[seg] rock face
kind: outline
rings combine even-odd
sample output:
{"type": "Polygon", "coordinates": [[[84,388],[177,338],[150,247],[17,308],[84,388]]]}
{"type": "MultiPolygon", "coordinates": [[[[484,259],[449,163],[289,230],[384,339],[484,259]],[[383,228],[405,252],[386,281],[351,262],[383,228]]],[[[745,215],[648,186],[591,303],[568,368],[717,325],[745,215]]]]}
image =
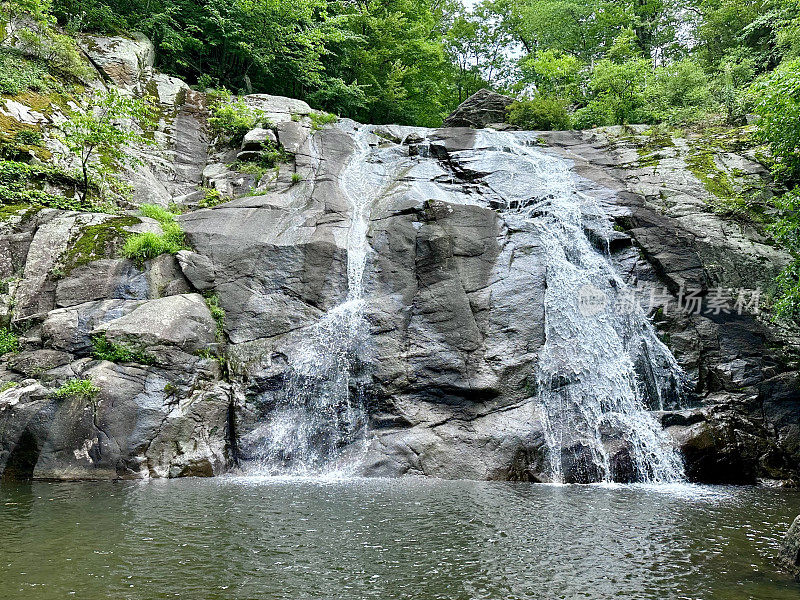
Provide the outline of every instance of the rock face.
{"type": "Polygon", "coordinates": [[[785,538],[778,557],[778,561],[781,566],[794,576],[797,581],[800,582],[800,516],[798,516],[792,524],[785,538]]]}
{"type": "Polygon", "coordinates": [[[490,124],[505,123],[507,118],[507,109],[514,99],[483,88],[468,98],[455,109],[444,121],[444,127],[462,127],[483,128],[490,124]]]}
{"type": "MultiPolygon", "coordinates": [[[[3,356],[0,374],[0,472],[5,477],[89,478],[207,476],[253,465],[275,436],[275,417],[281,410],[299,419],[316,410],[347,434],[333,440],[334,466],[371,476],[425,475],[452,478],[550,481],[553,448],[558,448],[562,481],[595,481],[608,469],[620,482],[638,479],[629,430],[605,422],[600,450],[579,430],[554,442],[554,421],[542,394],[578,394],[585,370],[612,363],[584,361],[595,340],[572,343],[551,326],[558,318],[581,337],[584,323],[568,309],[580,294],[569,286],[569,274],[604,264],[593,276],[594,287],[613,295],[644,285],[658,288],[675,307],[690,288],[708,302],[718,289],[741,288],[749,300],[757,287],[765,288],[787,259],[754,224],[732,219],[709,188],[711,178],[768,190],[764,169],[737,147],[713,151],[714,178],[699,170],[694,139],[652,140],[643,130],[611,128],[583,132],[519,133],[474,130],[503,119],[511,99],[483,90],[466,101],[439,130],[393,126],[371,127],[344,120],[322,128],[312,127],[310,107],[302,101],[263,95],[246,96],[244,101],[265,118],[236,149],[210,137],[204,95],[154,71],[147,41],[102,38],[85,46],[106,79],[135,93],[156,92],[162,109],[158,148],[142,151],[143,166],[127,173],[136,202],[175,203],[184,209],[178,220],[192,249],[137,264],[117,256],[125,236],[134,231],[160,231],[158,223],[143,217],[46,210],[19,211],[0,223],[0,274],[11,281],[0,296],[1,316],[21,332],[19,352],[3,356]],[[289,158],[261,177],[231,168],[238,154],[280,145],[289,158]],[[89,379],[99,391],[87,394],[59,393],[65,382],[89,379]],[[348,402],[327,406],[315,391],[335,385],[348,402]],[[203,187],[216,189],[226,202],[200,210],[203,187]],[[592,251],[564,244],[557,232],[566,227],[592,251]],[[560,205],[564,188],[574,189],[569,203],[560,205]],[[294,405],[299,390],[313,400],[294,405]],[[607,462],[598,468],[598,450],[607,462]]],[[[653,318],[665,347],[643,320],[628,330],[641,347],[623,349],[648,411],[641,411],[658,439],[671,441],[683,454],[688,478],[699,481],[754,483],[763,478],[788,480],[800,478],[800,392],[791,332],[771,325],[750,304],[741,311],[657,310],[638,300],[653,318]]],[[[291,463],[293,448],[287,443],[282,456],[291,463]]]]}

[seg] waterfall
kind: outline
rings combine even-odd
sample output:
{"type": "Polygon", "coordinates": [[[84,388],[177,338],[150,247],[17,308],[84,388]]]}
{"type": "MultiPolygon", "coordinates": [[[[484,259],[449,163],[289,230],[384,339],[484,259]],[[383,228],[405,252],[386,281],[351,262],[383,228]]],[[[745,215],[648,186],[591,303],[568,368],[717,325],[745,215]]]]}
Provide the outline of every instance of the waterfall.
{"type": "Polygon", "coordinates": [[[292,356],[282,399],[269,415],[257,454],[258,472],[272,475],[316,475],[328,472],[342,472],[343,466],[336,461],[342,451],[359,439],[364,439],[367,417],[364,405],[363,384],[356,378],[359,359],[359,352],[365,338],[364,319],[363,279],[368,249],[367,237],[370,205],[381,189],[385,173],[381,168],[370,170],[370,154],[375,151],[365,139],[372,134],[363,126],[359,132],[353,132],[354,152],[340,176],[339,187],[348,203],[349,211],[349,224],[347,236],[347,273],[348,291],[345,301],[330,310],[316,323],[303,332],[303,339],[292,356]]]}
{"type": "Polygon", "coordinates": [[[546,265],[545,320],[545,342],[540,351],[536,376],[538,403],[542,412],[552,480],[670,482],[683,479],[682,460],[649,410],[663,408],[664,398],[679,395],[684,375],[669,350],[659,340],[651,323],[637,303],[630,303],[625,310],[614,310],[629,290],[612,265],[606,240],[604,253],[593,246],[586,230],[610,233],[610,220],[594,199],[576,190],[576,179],[566,162],[522,143],[514,134],[484,132],[482,142],[496,167],[486,182],[506,203],[503,213],[508,221],[520,221],[534,228],[540,239],[546,265]],[[597,302],[587,310],[587,296],[597,302]]]}
{"type": "Polygon", "coordinates": [[[375,137],[370,127],[339,123],[339,127],[352,137],[356,149],[339,177],[338,186],[348,203],[347,266],[348,291],[344,301],[302,332],[290,359],[285,385],[260,434],[257,455],[261,473],[303,475],[342,471],[342,451],[366,440],[366,415],[359,353],[368,341],[364,317],[364,279],[369,249],[368,236],[370,208],[376,200],[398,192],[421,201],[432,197],[456,204],[477,203],[494,207],[509,225],[532,232],[546,269],[544,340],[533,375],[547,449],[548,477],[554,481],[617,481],[670,482],[682,479],[682,462],[650,411],[663,408],[664,398],[673,400],[681,394],[683,375],[670,351],[661,343],[643,310],[637,305],[624,312],[612,308],[630,290],[615,269],[610,252],[611,221],[597,201],[576,188],[577,179],[567,162],[535,148],[524,134],[478,130],[474,148],[453,152],[450,159],[479,176],[471,178],[471,192],[466,191],[458,175],[447,177],[425,141],[435,130],[398,128],[402,135],[412,133],[420,142],[413,156],[404,147],[375,137]],[[582,302],[587,296],[602,303],[601,310],[588,312],[582,302]],[[421,178],[407,175],[415,164],[427,175],[421,178]]]}

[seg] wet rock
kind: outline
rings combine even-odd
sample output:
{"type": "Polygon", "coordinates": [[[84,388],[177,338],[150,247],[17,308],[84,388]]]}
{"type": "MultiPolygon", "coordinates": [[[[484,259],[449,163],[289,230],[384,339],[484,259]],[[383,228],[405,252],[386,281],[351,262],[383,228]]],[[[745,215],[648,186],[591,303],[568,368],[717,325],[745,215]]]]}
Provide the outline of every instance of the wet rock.
{"type": "Polygon", "coordinates": [[[513,102],[513,98],[505,96],[484,88],[475,93],[458,106],[444,121],[443,127],[462,127],[483,128],[490,124],[502,123],[506,121],[508,106],[513,102]]]}
{"type": "Polygon", "coordinates": [[[786,570],[795,577],[796,581],[800,582],[800,516],[798,516],[791,525],[781,546],[778,557],[778,563],[786,570]]]}

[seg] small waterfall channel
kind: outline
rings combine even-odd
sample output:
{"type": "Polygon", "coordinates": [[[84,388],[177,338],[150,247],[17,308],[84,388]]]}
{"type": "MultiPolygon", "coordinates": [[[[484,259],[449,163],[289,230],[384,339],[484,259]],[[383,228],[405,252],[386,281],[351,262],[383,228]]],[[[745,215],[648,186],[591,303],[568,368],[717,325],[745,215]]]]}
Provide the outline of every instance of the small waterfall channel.
{"type": "MultiPolygon", "coordinates": [[[[682,462],[651,413],[681,395],[683,375],[670,351],[661,343],[643,310],[635,303],[626,310],[613,310],[630,291],[616,270],[610,256],[608,239],[613,233],[610,220],[596,200],[577,190],[576,179],[567,162],[537,149],[524,134],[483,130],[476,132],[475,149],[466,151],[462,161],[482,174],[477,184],[488,192],[479,202],[493,206],[510,225],[515,223],[536,233],[546,267],[545,337],[534,376],[547,449],[550,478],[553,482],[632,481],[653,483],[682,481],[682,462]],[[586,298],[591,300],[600,310],[587,310],[586,298]]],[[[354,139],[355,151],[340,176],[339,186],[350,208],[347,242],[347,298],[303,333],[304,337],[291,361],[282,401],[272,410],[262,432],[256,472],[271,475],[348,474],[351,462],[343,458],[345,451],[366,442],[367,415],[364,404],[364,387],[359,378],[360,352],[366,342],[364,280],[369,250],[368,237],[370,209],[374,201],[400,187],[419,195],[421,201],[431,197],[459,204],[476,202],[475,194],[462,194],[452,181],[437,180],[397,185],[409,165],[416,161],[438,161],[427,147],[434,130],[401,128],[422,140],[417,156],[411,157],[397,145],[378,144],[370,126],[343,127],[354,139]]]]}
{"type": "Polygon", "coordinates": [[[538,400],[542,415],[552,481],[631,481],[655,483],[682,481],[683,469],[680,457],[649,410],[663,409],[665,399],[680,397],[684,376],[668,348],[660,341],[640,305],[632,299],[631,291],[616,271],[609,255],[609,237],[614,233],[608,217],[595,199],[576,190],[576,177],[564,160],[543,153],[508,132],[482,132],[482,143],[495,166],[487,183],[505,200],[506,208],[501,210],[508,222],[521,221],[533,227],[541,240],[546,266],[545,319],[545,343],[540,351],[536,379],[538,400]],[[605,240],[599,251],[590,237],[605,240]]]}
{"type": "Polygon", "coordinates": [[[380,151],[367,141],[374,136],[365,126],[351,133],[356,148],[340,176],[339,187],[348,203],[349,221],[347,236],[347,272],[348,292],[344,301],[329,311],[316,323],[304,332],[304,339],[291,359],[289,373],[282,400],[271,413],[261,436],[262,441],[258,450],[256,473],[271,475],[307,476],[324,474],[347,475],[347,466],[338,460],[341,452],[366,438],[367,415],[364,407],[363,386],[356,373],[360,362],[360,351],[365,338],[363,282],[368,250],[367,238],[370,206],[386,185],[388,174],[381,161],[373,160],[372,155],[380,151]]]}

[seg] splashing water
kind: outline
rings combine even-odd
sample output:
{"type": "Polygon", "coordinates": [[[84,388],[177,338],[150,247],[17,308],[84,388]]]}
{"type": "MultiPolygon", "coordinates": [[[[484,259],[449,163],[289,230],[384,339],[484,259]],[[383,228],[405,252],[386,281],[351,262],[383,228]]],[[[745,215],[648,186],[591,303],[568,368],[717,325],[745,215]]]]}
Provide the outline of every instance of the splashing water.
{"type": "Polygon", "coordinates": [[[337,461],[343,450],[358,440],[364,440],[367,417],[364,405],[364,387],[357,377],[360,362],[359,351],[366,334],[363,317],[363,281],[368,249],[367,238],[370,206],[380,189],[385,173],[380,169],[369,169],[371,148],[365,139],[371,133],[365,128],[353,135],[356,149],[340,176],[340,187],[349,205],[350,219],[347,237],[347,263],[348,293],[345,301],[331,310],[303,333],[304,339],[292,357],[282,400],[270,414],[257,455],[258,473],[273,475],[297,475],[346,474],[347,466],[337,461]]]}
{"type": "Polygon", "coordinates": [[[519,219],[534,227],[540,238],[546,266],[545,319],[545,342],[540,351],[536,380],[549,456],[551,476],[554,481],[606,481],[673,482],[683,480],[682,462],[649,409],[663,409],[664,398],[679,396],[684,376],[671,353],[658,339],[652,326],[607,256],[610,221],[594,199],[576,190],[575,177],[565,162],[523,144],[511,133],[484,133],[483,142],[499,167],[486,182],[506,200],[506,220],[519,219]],[[605,252],[597,251],[586,232],[605,232],[605,252]]]}
{"type": "MultiPolygon", "coordinates": [[[[649,320],[636,302],[627,302],[627,311],[610,309],[623,303],[630,290],[616,272],[609,255],[610,220],[596,200],[576,190],[576,178],[565,161],[530,147],[518,133],[477,131],[476,150],[468,150],[463,160],[482,163],[480,183],[506,221],[536,232],[546,268],[545,341],[540,350],[535,376],[548,453],[550,476],[553,481],[637,481],[647,483],[682,481],[682,462],[649,410],[662,408],[665,400],[680,397],[683,375],[670,351],[659,341],[649,320]]],[[[291,361],[283,396],[269,416],[258,455],[261,473],[273,475],[315,475],[347,472],[348,460],[342,460],[344,450],[366,440],[366,414],[359,353],[367,337],[364,319],[364,276],[368,255],[369,208],[402,178],[403,170],[416,161],[437,161],[424,147],[414,160],[396,147],[384,150],[369,145],[370,127],[349,131],[357,146],[338,183],[349,204],[350,217],[347,241],[347,269],[348,291],[346,300],[302,333],[303,339],[291,361]]],[[[455,203],[475,203],[475,198],[440,179],[399,185],[421,200],[433,197],[455,203]]],[[[421,138],[429,137],[434,130],[412,129],[421,138]]]]}

